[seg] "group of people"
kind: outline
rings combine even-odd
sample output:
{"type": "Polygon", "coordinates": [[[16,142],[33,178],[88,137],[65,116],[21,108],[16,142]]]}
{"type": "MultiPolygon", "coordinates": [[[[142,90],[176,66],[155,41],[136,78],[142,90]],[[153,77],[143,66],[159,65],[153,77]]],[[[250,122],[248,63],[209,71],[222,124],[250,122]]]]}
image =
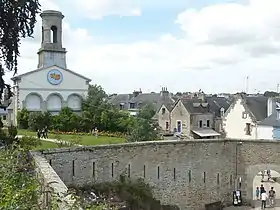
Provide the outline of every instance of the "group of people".
{"type": "Polygon", "coordinates": [[[39,139],[42,138],[47,139],[48,137],[48,129],[46,125],[43,129],[38,129],[37,132],[37,136],[39,139]]]}
{"type": "Polygon", "coordinates": [[[267,200],[268,200],[268,204],[270,207],[274,207],[275,201],[276,193],[273,187],[272,186],[268,193],[268,195],[263,185],[261,183],[261,186],[256,188],[256,196],[257,200],[261,199],[261,209],[265,209],[267,205],[265,204],[267,204],[267,200]]]}
{"type": "MultiPolygon", "coordinates": [[[[271,177],[271,173],[270,169],[267,169],[266,172],[268,177],[267,181],[270,181],[271,177]]],[[[261,171],[262,180],[260,181],[264,182],[265,171],[261,171]]]]}

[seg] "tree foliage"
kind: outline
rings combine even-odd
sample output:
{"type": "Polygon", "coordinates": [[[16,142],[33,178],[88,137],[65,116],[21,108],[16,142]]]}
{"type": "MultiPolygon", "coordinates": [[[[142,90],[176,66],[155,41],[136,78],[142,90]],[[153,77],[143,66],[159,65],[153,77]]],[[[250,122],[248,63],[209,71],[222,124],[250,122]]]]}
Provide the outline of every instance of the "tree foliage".
{"type": "MultiPolygon", "coordinates": [[[[11,90],[10,85],[6,84],[3,77],[6,71],[12,71],[17,74],[17,67],[18,63],[17,59],[19,55],[19,50],[20,40],[23,38],[32,36],[34,27],[36,22],[36,16],[40,11],[40,5],[38,0],[26,0],[22,1],[8,0],[1,0],[0,7],[0,98],[1,100],[5,89],[7,90],[4,100],[6,101],[11,98],[12,94],[11,90]]],[[[1,107],[6,107],[9,105],[1,103],[1,107]]]]}

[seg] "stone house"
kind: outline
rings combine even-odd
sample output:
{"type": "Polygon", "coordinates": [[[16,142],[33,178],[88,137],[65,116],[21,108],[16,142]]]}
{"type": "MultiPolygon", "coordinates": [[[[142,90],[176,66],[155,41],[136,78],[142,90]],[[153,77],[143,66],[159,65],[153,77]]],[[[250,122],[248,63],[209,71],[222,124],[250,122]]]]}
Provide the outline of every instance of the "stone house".
{"type": "Polygon", "coordinates": [[[229,108],[225,113],[224,120],[223,118],[224,123],[223,123],[226,135],[227,138],[250,139],[258,139],[257,131],[257,127],[260,122],[267,118],[267,110],[268,110],[267,106],[268,98],[262,95],[256,96],[251,96],[244,94],[236,94],[234,100],[229,108]]]}
{"type": "Polygon", "coordinates": [[[165,133],[179,133],[183,136],[185,136],[188,138],[213,138],[219,136],[223,134],[222,122],[222,118],[225,111],[229,108],[230,104],[230,100],[225,98],[217,97],[195,97],[197,98],[187,99],[182,98],[177,100],[174,104],[163,104],[157,112],[154,119],[157,119],[159,125],[165,133]]]}
{"type": "Polygon", "coordinates": [[[172,104],[176,101],[172,98],[172,95],[165,87],[158,93],[153,92],[149,93],[142,93],[141,89],[140,91],[135,91],[131,94],[118,94],[112,95],[108,101],[108,102],[113,104],[117,107],[122,110],[128,110],[131,114],[132,115],[136,115],[139,110],[143,107],[148,104],[152,104],[155,108],[155,110],[159,110],[163,103],[164,104],[172,104]]]}

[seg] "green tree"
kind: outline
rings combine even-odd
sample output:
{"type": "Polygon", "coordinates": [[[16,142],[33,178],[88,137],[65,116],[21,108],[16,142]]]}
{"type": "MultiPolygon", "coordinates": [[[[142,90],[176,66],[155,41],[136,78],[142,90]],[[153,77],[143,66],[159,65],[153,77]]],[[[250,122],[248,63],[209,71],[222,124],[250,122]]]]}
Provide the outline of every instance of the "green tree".
{"type": "Polygon", "coordinates": [[[153,119],[152,118],[156,113],[154,105],[150,104],[145,105],[142,109],[141,108],[137,115],[138,118],[143,118],[149,120],[153,119]]]}
{"type": "Polygon", "coordinates": [[[46,125],[47,126],[49,127],[52,121],[52,117],[50,113],[48,112],[33,112],[29,114],[28,123],[28,125],[29,129],[35,131],[39,129],[43,129],[46,125]]]}
{"type": "Polygon", "coordinates": [[[88,131],[94,128],[94,127],[98,127],[100,130],[101,122],[101,116],[103,111],[109,109],[111,109],[111,105],[107,103],[107,95],[103,88],[101,86],[97,85],[90,85],[89,89],[88,90],[88,95],[86,99],[83,103],[83,114],[82,112],[83,120],[83,127],[88,131]]]}
{"type": "Polygon", "coordinates": [[[10,71],[17,73],[17,67],[18,63],[17,59],[19,55],[19,47],[21,39],[27,37],[32,37],[33,31],[36,21],[36,16],[40,11],[40,5],[38,0],[31,0],[19,1],[5,0],[0,2],[0,68],[0,96],[1,102],[0,104],[1,108],[7,108],[11,101],[12,93],[10,85],[5,83],[3,76],[4,76],[5,72],[10,71]],[[2,96],[5,91],[4,100],[2,100],[2,96]]]}
{"type": "Polygon", "coordinates": [[[28,110],[24,108],[22,110],[18,112],[17,120],[18,120],[19,127],[23,129],[27,129],[28,128],[29,114],[28,110]]]}

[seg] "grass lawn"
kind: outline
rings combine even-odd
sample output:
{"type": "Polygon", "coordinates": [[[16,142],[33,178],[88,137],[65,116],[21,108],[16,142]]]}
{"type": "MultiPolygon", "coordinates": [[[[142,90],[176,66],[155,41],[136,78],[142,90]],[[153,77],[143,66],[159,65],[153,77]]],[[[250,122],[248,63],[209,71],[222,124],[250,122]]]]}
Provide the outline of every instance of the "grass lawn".
{"type": "MultiPolygon", "coordinates": [[[[81,143],[79,144],[86,145],[98,145],[111,144],[124,143],[125,141],[125,139],[123,138],[111,137],[104,136],[100,136],[96,137],[91,135],[81,135],[81,143]]],[[[27,130],[23,130],[19,129],[18,131],[18,135],[37,136],[36,132],[29,131],[27,130]]],[[[71,135],[65,134],[63,135],[59,135],[61,139],[66,141],[68,140],[75,139],[78,137],[75,135],[71,135]]],[[[57,137],[57,135],[53,134],[49,134],[49,138],[52,139],[56,139],[57,137]]],[[[47,143],[51,143],[53,142],[49,142],[47,143]]]]}
{"type": "Polygon", "coordinates": [[[44,141],[42,139],[41,143],[42,141],[42,144],[34,149],[34,150],[49,149],[54,148],[58,148],[58,145],[56,143],[52,142],[44,141]]]}

